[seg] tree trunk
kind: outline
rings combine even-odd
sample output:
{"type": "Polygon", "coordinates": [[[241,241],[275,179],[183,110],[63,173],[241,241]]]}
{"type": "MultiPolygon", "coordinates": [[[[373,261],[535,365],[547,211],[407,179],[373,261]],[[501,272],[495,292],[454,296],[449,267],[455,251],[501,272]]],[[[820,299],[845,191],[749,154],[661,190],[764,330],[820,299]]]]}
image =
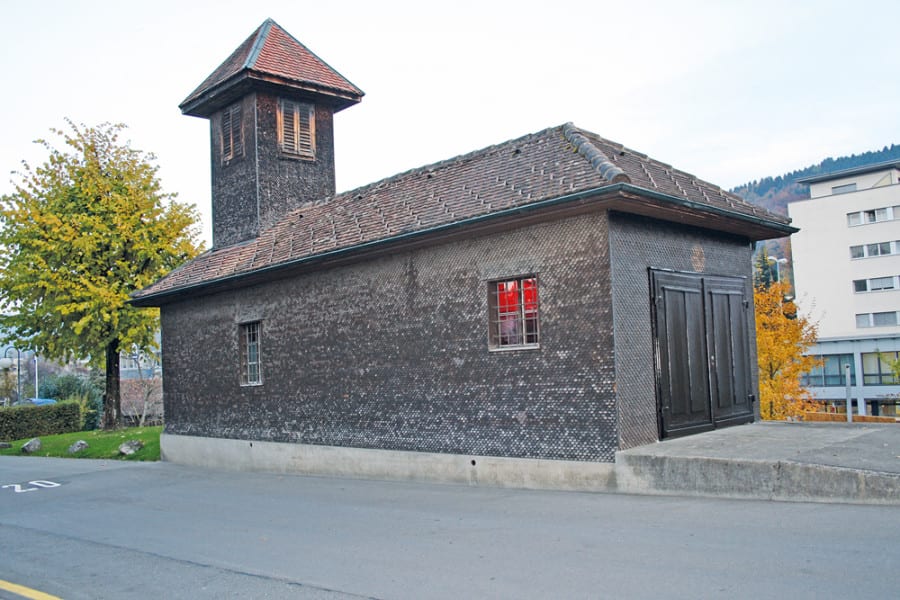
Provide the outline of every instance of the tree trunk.
{"type": "Polygon", "coordinates": [[[106,389],[104,397],[104,405],[103,428],[108,430],[118,428],[121,414],[120,373],[119,365],[120,359],[118,346],[119,346],[118,340],[114,339],[107,345],[106,352],[106,371],[105,375],[106,385],[106,389]]]}

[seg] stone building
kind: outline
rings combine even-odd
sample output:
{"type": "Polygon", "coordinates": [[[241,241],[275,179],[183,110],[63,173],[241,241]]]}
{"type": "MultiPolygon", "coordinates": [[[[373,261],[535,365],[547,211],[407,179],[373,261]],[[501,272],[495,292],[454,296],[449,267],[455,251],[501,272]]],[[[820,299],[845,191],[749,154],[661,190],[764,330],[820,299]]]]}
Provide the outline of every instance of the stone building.
{"type": "Polygon", "coordinates": [[[165,459],[196,464],[356,476],[409,477],[519,485],[586,487],[608,474],[617,450],[753,419],[758,414],[750,259],[756,241],[791,234],[789,222],[695,177],[568,123],[334,194],[333,114],[362,100],[362,92],[269,19],[183,102],[182,112],[210,119],[213,173],[213,248],[133,297],[134,305],[161,307],[166,426],[162,441],[165,459]]]}

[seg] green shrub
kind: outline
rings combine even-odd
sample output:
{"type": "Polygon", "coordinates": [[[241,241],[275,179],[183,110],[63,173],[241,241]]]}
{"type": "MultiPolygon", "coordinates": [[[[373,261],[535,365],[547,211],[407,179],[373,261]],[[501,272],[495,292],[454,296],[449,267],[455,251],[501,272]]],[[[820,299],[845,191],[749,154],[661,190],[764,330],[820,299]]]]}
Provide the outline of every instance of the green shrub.
{"type": "Polygon", "coordinates": [[[102,414],[102,405],[103,387],[102,382],[95,377],[71,374],[51,375],[40,381],[40,397],[51,398],[61,401],[72,400],[78,402],[82,410],[83,430],[95,430],[99,425],[99,421],[102,414]]]}
{"type": "Polygon", "coordinates": [[[80,410],[81,420],[80,430],[84,431],[96,429],[97,423],[99,419],[99,411],[90,397],[85,393],[69,395],[63,402],[72,402],[78,405],[80,410]]]}
{"type": "Polygon", "coordinates": [[[80,406],[74,402],[66,402],[49,405],[36,406],[32,405],[16,406],[0,409],[0,440],[15,440],[33,437],[80,431],[82,421],[80,406]]]}

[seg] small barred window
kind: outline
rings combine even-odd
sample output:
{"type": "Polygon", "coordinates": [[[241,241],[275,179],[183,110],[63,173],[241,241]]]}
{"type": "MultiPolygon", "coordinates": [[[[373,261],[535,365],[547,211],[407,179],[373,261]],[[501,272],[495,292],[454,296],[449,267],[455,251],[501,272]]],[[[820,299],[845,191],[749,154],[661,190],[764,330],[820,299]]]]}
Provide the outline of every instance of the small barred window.
{"type": "Polygon", "coordinates": [[[262,383],[261,376],[261,357],[260,353],[261,331],[261,323],[257,321],[243,324],[239,326],[240,344],[240,351],[241,385],[258,385],[262,383]]]}
{"type": "Polygon", "coordinates": [[[491,349],[536,347],[539,343],[538,297],[537,279],[534,275],[520,278],[489,282],[489,326],[490,330],[489,341],[491,349]]]}

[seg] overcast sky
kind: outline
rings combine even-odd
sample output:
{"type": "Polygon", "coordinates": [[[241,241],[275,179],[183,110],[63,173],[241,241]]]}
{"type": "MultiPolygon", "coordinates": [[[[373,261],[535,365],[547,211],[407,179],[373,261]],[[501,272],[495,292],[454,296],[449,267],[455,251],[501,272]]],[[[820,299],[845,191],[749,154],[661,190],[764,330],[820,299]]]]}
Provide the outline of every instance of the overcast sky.
{"type": "Polygon", "coordinates": [[[200,208],[205,237],[209,241],[209,133],[207,120],[181,115],[177,105],[268,16],[365,92],[362,103],[336,114],[336,166],[339,191],[568,121],[726,188],[754,179],[804,167],[828,157],[861,152],[900,142],[900,8],[898,0],[844,2],[820,1],[598,1],[548,0],[425,2],[339,0],[335,2],[194,0],[139,2],[0,0],[0,53],[2,134],[0,141],[0,194],[12,191],[9,173],[24,159],[39,163],[45,154],[31,141],[65,125],[64,117],[92,126],[105,121],[126,123],[133,147],[156,153],[164,188],[200,208]]]}

